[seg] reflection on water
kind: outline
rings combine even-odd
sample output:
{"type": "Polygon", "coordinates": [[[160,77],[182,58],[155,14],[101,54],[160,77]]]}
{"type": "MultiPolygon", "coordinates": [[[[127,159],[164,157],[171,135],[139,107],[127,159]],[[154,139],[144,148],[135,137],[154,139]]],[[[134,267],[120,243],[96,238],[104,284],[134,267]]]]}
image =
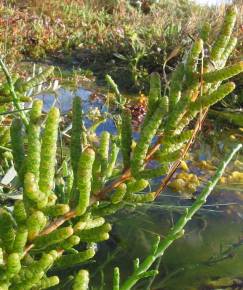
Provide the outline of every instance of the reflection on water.
{"type": "Polygon", "coordinates": [[[91,91],[85,89],[81,87],[78,88],[78,89],[74,91],[70,91],[69,89],[61,88],[56,91],[56,94],[44,94],[39,96],[39,98],[43,100],[44,106],[43,104],[44,111],[49,111],[50,108],[54,105],[58,107],[61,111],[62,113],[66,113],[71,110],[72,104],[72,100],[75,96],[79,96],[83,101],[84,109],[88,110],[87,109],[87,105],[91,91]]]}
{"type": "MultiPolygon", "coordinates": [[[[43,94],[38,96],[39,99],[43,100],[43,111],[48,112],[52,106],[58,107],[63,115],[67,114],[71,110],[72,106],[72,101],[75,96],[79,96],[82,100],[82,107],[84,114],[92,110],[97,109],[103,113],[108,110],[104,104],[103,99],[99,98],[92,100],[90,98],[93,92],[89,90],[87,90],[82,87],[78,87],[76,90],[72,90],[65,88],[61,88],[56,91],[55,94],[43,94]]],[[[107,120],[99,125],[96,132],[98,136],[103,130],[108,130],[109,132],[115,134],[116,130],[114,123],[111,119],[107,119],[107,120]]],[[[88,118],[84,118],[84,120],[86,127],[91,126],[91,122],[88,118]]]]}

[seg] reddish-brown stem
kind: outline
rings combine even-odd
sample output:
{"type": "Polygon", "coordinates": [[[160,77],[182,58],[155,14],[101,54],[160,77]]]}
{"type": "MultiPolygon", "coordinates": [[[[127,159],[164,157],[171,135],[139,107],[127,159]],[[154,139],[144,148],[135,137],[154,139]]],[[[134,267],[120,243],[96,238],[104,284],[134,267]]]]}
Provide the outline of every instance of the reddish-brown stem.
{"type": "MultiPolygon", "coordinates": [[[[63,216],[55,220],[46,227],[38,236],[39,237],[45,235],[46,235],[52,232],[59,227],[66,221],[71,219],[72,218],[76,216],[76,212],[72,210],[73,211],[71,211],[67,213],[63,216]]],[[[25,256],[34,246],[34,240],[31,244],[27,245],[25,249],[24,254],[25,256]]]]}
{"type": "Polygon", "coordinates": [[[152,146],[145,159],[145,162],[147,162],[152,159],[152,158],[154,154],[160,147],[162,140],[162,134],[158,136],[158,139],[156,143],[152,146]]]}
{"type": "Polygon", "coordinates": [[[73,210],[67,213],[63,216],[55,220],[44,229],[39,235],[40,236],[46,235],[50,233],[60,226],[66,221],[71,219],[72,218],[76,216],[76,212],[73,210]]]}
{"type": "Polygon", "coordinates": [[[184,159],[191,146],[192,145],[197,134],[200,131],[202,123],[206,116],[208,110],[207,108],[204,112],[200,112],[200,115],[196,123],[192,137],[190,139],[186,145],[181,155],[179,160],[175,161],[166,177],[163,179],[159,187],[157,188],[155,196],[157,197],[166,187],[176,171],[180,165],[182,160],[184,159]]]}
{"type": "Polygon", "coordinates": [[[96,201],[104,199],[107,193],[112,191],[112,190],[116,188],[122,183],[131,177],[131,170],[129,169],[127,169],[120,177],[109,185],[105,187],[94,196],[93,195],[92,202],[93,204],[96,201]]]}

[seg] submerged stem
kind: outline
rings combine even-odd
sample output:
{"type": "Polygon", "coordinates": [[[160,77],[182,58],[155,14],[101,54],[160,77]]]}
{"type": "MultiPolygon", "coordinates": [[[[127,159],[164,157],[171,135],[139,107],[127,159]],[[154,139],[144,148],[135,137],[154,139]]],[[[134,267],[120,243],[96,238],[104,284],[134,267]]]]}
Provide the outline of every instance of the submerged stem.
{"type": "Polygon", "coordinates": [[[167,235],[158,245],[156,251],[149,255],[144,261],[124,283],[119,290],[128,290],[132,288],[140,279],[142,274],[146,272],[151,266],[157,258],[162,256],[167,248],[177,239],[181,237],[184,233],[184,228],[191,219],[196,212],[206,203],[207,198],[210,194],[223,174],[227,166],[237,152],[242,148],[242,144],[237,144],[233,149],[231,153],[222,161],[217,170],[213,178],[209,181],[204,189],[190,208],[187,208],[185,212],[177,222],[171,229],[167,235]]]}

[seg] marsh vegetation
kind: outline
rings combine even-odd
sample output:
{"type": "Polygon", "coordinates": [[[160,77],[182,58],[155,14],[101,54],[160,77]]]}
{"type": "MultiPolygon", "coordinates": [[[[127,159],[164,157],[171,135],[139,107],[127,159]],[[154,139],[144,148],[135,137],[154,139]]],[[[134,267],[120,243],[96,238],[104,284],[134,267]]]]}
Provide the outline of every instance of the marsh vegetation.
{"type": "Polygon", "coordinates": [[[53,1],[13,1],[0,4],[0,36],[0,80],[0,290],[47,289],[99,290],[158,289],[243,289],[242,220],[243,216],[242,193],[243,174],[242,145],[242,79],[243,63],[241,57],[242,39],[241,2],[222,7],[202,7],[187,1],[82,1],[53,1]]]}

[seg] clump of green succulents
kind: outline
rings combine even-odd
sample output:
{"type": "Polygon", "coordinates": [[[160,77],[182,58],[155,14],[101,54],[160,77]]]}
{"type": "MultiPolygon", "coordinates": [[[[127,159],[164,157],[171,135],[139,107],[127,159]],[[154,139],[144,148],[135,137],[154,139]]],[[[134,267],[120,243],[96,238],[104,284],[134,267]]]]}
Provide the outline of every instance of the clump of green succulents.
{"type": "MultiPolygon", "coordinates": [[[[243,71],[243,62],[224,68],[226,62],[235,45],[236,41],[231,35],[236,16],[235,7],[229,7],[222,29],[211,49],[210,57],[204,57],[204,40],[196,40],[184,60],[172,74],[169,95],[161,95],[160,75],[152,73],[150,80],[150,89],[147,113],[140,129],[140,136],[135,145],[132,134],[131,113],[126,106],[126,100],[117,102],[120,110],[120,119],[117,123],[117,134],[112,136],[108,131],[102,131],[98,144],[89,137],[88,131],[84,126],[82,118],[82,104],[78,97],[74,97],[71,139],[68,159],[63,162],[59,171],[63,179],[62,196],[58,190],[56,179],[58,163],[57,156],[58,129],[60,118],[59,110],[54,107],[48,113],[45,122],[42,121],[42,100],[34,100],[30,113],[14,119],[11,126],[11,141],[14,164],[20,183],[23,188],[23,198],[15,202],[12,210],[7,207],[0,207],[0,290],[44,289],[57,285],[60,277],[49,275],[51,269],[63,269],[77,265],[93,258],[95,254],[94,244],[109,239],[111,224],[106,221],[106,217],[115,213],[126,206],[127,202],[134,205],[153,201],[163,188],[163,180],[156,191],[150,193],[149,186],[151,179],[170,173],[169,166],[178,163],[183,157],[185,150],[195,136],[195,130],[189,130],[186,125],[198,115],[205,114],[209,107],[233,91],[235,86],[232,82],[221,83],[225,80],[243,71]],[[119,167],[118,157],[120,153],[123,159],[123,168],[119,167]],[[150,161],[156,161],[159,166],[151,168],[150,161]],[[79,251],[81,245],[83,250],[79,251]]],[[[183,235],[185,226],[195,213],[206,201],[207,197],[213,189],[229,162],[242,146],[237,144],[230,155],[223,161],[215,175],[191,206],[185,212],[163,240],[157,239],[152,247],[150,255],[142,262],[135,260],[133,273],[124,281],[120,281],[119,267],[114,268],[114,283],[108,289],[119,290],[129,290],[141,279],[156,275],[156,271],[149,270],[154,261],[177,239],[183,235]]],[[[26,83],[8,81],[9,93],[0,98],[11,98],[17,105],[21,98],[15,92],[38,83],[48,76],[44,74],[26,83]]],[[[86,290],[89,286],[89,272],[81,268],[72,281],[72,289],[86,290]]],[[[118,90],[113,82],[117,97],[122,98],[118,90]]]]}

